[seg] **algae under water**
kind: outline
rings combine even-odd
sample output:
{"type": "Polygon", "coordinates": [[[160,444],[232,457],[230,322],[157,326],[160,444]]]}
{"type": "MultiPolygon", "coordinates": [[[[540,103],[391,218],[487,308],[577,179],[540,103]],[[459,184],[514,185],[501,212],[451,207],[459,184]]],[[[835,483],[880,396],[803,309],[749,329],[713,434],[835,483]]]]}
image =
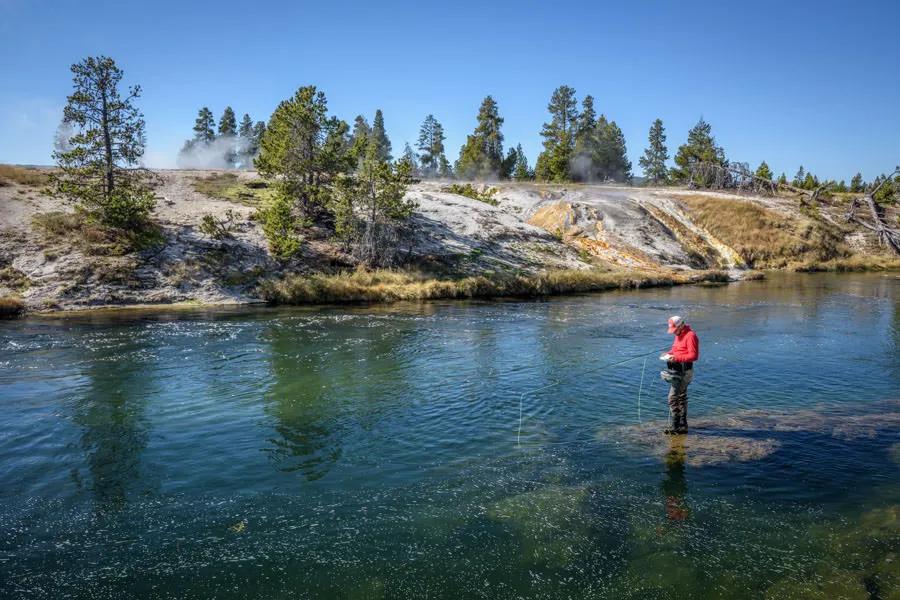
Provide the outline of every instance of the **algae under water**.
{"type": "Polygon", "coordinates": [[[121,313],[0,321],[0,596],[7,598],[460,598],[884,598],[900,592],[900,464],[900,279],[879,275],[776,275],[767,280],[720,287],[684,287],[563,297],[543,301],[437,302],[385,306],[121,313]],[[694,437],[679,441],[652,433],[666,415],[664,386],[649,363],[643,390],[643,425],[636,422],[641,360],[584,376],[586,369],[666,346],[665,320],[672,313],[685,314],[700,336],[702,356],[689,394],[694,437]],[[560,378],[566,382],[524,397],[521,445],[516,445],[520,395],[560,378]]]}

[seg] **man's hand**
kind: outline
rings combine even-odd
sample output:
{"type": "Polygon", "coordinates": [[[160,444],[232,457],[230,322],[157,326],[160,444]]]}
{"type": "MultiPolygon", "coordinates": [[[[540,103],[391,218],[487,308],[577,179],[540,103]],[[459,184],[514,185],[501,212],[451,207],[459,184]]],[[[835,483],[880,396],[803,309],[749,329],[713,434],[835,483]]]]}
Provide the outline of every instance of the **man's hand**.
{"type": "Polygon", "coordinates": [[[659,357],[660,360],[665,361],[671,361],[675,358],[674,357],[673,355],[669,353],[665,353],[659,357]]]}

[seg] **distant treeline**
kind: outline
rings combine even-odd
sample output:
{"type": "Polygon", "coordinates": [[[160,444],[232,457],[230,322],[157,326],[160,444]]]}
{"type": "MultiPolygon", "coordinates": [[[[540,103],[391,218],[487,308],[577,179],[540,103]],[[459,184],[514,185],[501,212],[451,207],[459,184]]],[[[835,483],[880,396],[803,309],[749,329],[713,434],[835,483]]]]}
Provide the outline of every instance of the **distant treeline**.
{"type": "MultiPolygon", "coordinates": [[[[554,91],[548,104],[549,120],[542,126],[543,149],[532,169],[520,143],[504,152],[503,118],[493,97],[486,96],[479,107],[474,130],[467,138],[453,164],[446,157],[444,128],[432,113],[424,118],[415,147],[406,142],[401,157],[411,164],[413,177],[473,180],[504,180],[556,182],[631,182],[633,177],[624,134],[615,121],[595,112],[593,96],[585,96],[579,109],[575,89],[563,84],[554,91]]],[[[216,126],[213,114],[207,106],[198,111],[191,139],[187,140],[179,155],[178,165],[185,168],[253,168],[266,126],[262,120],[254,123],[247,113],[237,125],[232,107],[226,107],[216,126]]],[[[670,157],[663,122],[657,118],[650,127],[647,146],[639,161],[645,183],[656,185],[681,184],[689,181],[693,165],[703,162],[726,167],[730,164],[723,148],[716,143],[710,124],[701,118],[688,134],[686,143],[678,147],[672,169],[666,165],[670,157]]],[[[808,190],[824,187],[836,192],[863,192],[868,186],[859,172],[849,181],[821,180],[802,166],[791,180],[783,172],[778,179],[764,160],[753,173],[757,176],[808,190]]],[[[378,109],[371,125],[363,115],[357,115],[343,142],[349,153],[358,159],[369,138],[375,138],[382,149],[381,158],[393,161],[391,142],[386,133],[383,112],[378,109]]]]}

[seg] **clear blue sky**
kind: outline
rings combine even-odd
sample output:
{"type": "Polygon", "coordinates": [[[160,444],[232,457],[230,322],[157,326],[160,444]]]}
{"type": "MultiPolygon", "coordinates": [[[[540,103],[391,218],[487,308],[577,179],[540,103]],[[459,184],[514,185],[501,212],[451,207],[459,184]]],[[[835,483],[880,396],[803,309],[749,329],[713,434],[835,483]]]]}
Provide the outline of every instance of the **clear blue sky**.
{"type": "Polygon", "coordinates": [[[54,132],[71,85],[69,65],[88,55],[108,54],[125,70],[127,83],[141,83],[148,138],[147,164],[170,167],[201,106],[208,105],[218,117],[226,104],[257,119],[267,119],[274,107],[301,85],[315,84],[326,93],[332,113],[348,120],[382,107],[396,154],[407,140],[414,144],[422,118],[432,112],[445,126],[449,159],[455,160],[483,97],[492,93],[499,103],[507,146],[521,142],[532,165],[540,148],[539,133],[551,91],[562,83],[576,88],[579,100],[590,92],[597,108],[623,128],[635,170],[653,118],[663,118],[671,154],[702,114],[730,158],[757,164],[765,158],[776,172],[792,175],[800,164],[823,178],[848,179],[859,169],[868,180],[900,163],[900,2],[892,0],[756,2],[645,0],[630,2],[384,2],[230,2],[168,1],[140,2],[0,0],[0,162],[48,164],[54,132]]]}

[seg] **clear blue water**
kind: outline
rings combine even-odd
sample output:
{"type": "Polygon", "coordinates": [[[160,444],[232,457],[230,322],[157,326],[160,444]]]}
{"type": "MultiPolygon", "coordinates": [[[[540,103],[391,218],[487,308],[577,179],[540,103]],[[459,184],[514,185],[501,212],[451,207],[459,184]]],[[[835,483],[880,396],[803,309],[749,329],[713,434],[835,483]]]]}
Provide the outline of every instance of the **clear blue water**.
{"type": "Polygon", "coordinates": [[[608,293],[536,301],[440,302],[388,306],[120,313],[0,321],[0,598],[458,598],[640,598],[885,597],[898,592],[900,473],[900,278],[880,275],[776,275],[763,282],[608,293]],[[678,447],[656,432],[668,410],[656,356],[647,361],[637,418],[643,358],[604,370],[600,367],[668,346],[664,320],[672,313],[685,314],[700,336],[702,357],[690,390],[689,413],[701,445],[678,447]],[[759,441],[768,449],[756,456],[722,453],[715,443],[726,440],[740,450],[759,441]],[[759,426],[735,428],[733,418],[773,417],[759,426]]]}

